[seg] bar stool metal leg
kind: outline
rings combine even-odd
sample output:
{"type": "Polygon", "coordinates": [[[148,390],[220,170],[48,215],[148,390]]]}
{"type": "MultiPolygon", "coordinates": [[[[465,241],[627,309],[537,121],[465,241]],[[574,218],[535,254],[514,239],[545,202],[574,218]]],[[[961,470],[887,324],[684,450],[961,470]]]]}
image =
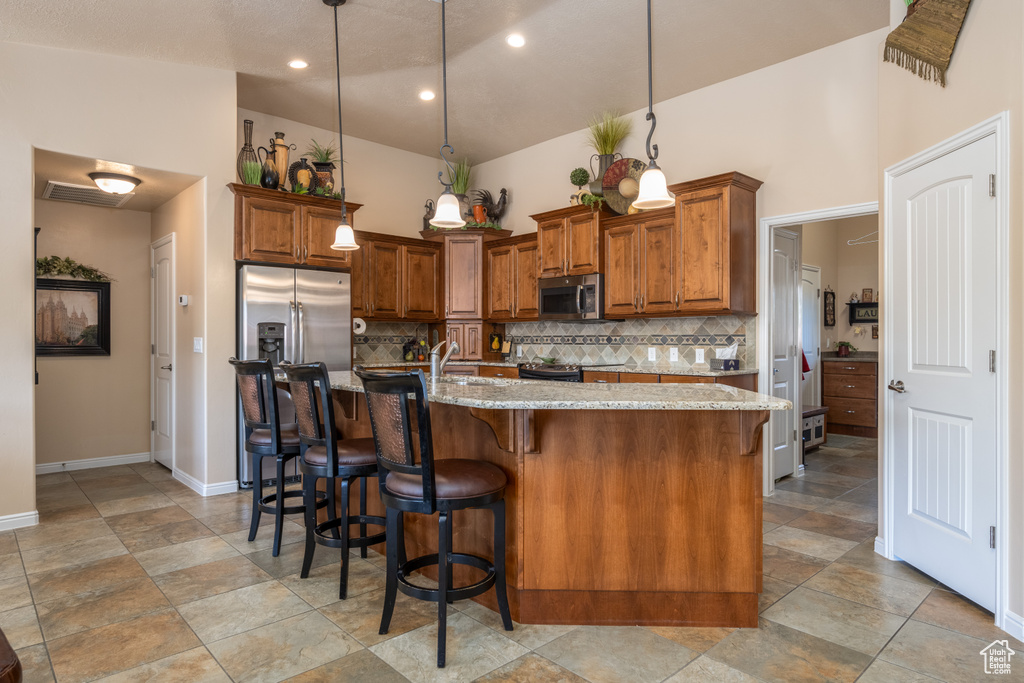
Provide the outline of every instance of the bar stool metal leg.
{"type": "Polygon", "coordinates": [[[446,653],[446,618],[449,601],[448,594],[451,584],[451,549],[450,545],[451,533],[450,522],[448,513],[444,511],[439,511],[438,578],[438,629],[437,652],[437,666],[442,669],[445,665],[446,653]]]}
{"type": "Polygon", "coordinates": [[[350,563],[349,532],[349,491],[352,478],[341,478],[341,498],[340,521],[341,552],[339,598],[343,600],[347,598],[347,588],[348,572],[350,563]]]}
{"type": "Polygon", "coordinates": [[[386,576],[385,597],[379,634],[384,635],[388,632],[396,601],[398,588],[399,556],[399,545],[401,537],[401,512],[389,506],[386,510],[386,553],[387,569],[386,576]]]}
{"type": "MultiPolygon", "coordinates": [[[[366,492],[366,477],[360,479],[360,516],[364,517],[367,515],[366,492]]],[[[367,528],[365,523],[361,522],[359,526],[361,537],[366,537],[367,533],[367,528]]],[[[367,548],[364,546],[360,548],[360,557],[364,559],[368,557],[367,552],[367,548]]]]}
{"type": "Polygon", "coordinates": [[[261,515],[260,502],[263,496],[262,479],[262,462],[263,456],[256,453],[251,453],[251,458],[253,477],[252,485],[253,487],[253,504],[250,529],[248,540],[250,542],[254,541],[258,530],[261,515]]]}
{"type": "Polygon", "coordinates": [[[306,473],[302,479],[305,525],[306,536],[303,561],[300,573],[300,578],[308,578],[315,549],[314,531],[316,524],[316,477],[306,473]]]}
{"type": "Polygon", "coordinates": [[[276,459],[276,476],[275,521],[275,529],[272,556],[277,557],[280,552],[281,538],[282,532],[285,502],[285,477],[284,473],[285,459],[279,455],[276,459]]]}

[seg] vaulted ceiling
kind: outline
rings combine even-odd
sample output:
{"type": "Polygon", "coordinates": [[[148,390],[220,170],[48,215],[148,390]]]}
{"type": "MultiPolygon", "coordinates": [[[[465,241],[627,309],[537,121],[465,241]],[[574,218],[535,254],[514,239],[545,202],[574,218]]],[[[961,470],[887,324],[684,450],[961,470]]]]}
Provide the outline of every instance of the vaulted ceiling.
{"type": "MultiPolygon", "coordinates": [[[[641,0],[448,0],[448,72],[450,139],[459,154],[479,163],[584,127],[588,118],[605,110],[627,112],[647,107],[645,2],[641,0]],[[511,31],[525,35],[526,47],[512,49],[504,40],[511,31]]],[[[0,40],[225,69],[237,72],[238,106],[333,130],[337,125],[332,10],[320,0],[167,0],[158,3],[133,0],[4,0],[0,5],[0,40]],[[311,66],[301,71],[287,67],[288,60],[302,58],[311,66]]],[[[654,90],[656,102],[747,73],[886,26],[889,0],[653,0],[654,90]]],[[[346,134],[418,153],[435,155],[441,141],[440,6],[436,0],[350,0],[340,8],[342,93],[346,134]],[[439,97],[428,103],[417,98],[421,89],[434,89],[439,97]]]]}

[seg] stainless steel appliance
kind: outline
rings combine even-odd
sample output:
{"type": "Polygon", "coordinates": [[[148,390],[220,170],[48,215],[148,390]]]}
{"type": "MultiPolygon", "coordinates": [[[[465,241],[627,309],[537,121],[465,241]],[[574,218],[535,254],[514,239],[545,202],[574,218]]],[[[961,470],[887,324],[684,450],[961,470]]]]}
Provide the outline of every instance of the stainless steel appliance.
{"type": "Polygon", "coordinates": [[[568,382],[583,382],[583,372],[581,367],[577,365],[534,363],[520,363],[518,367],[520,379],[526,379],[568,382]]]}
{"type": "MultiPolygon", "coordinates": [[[[290,268],[246,265],[238,271],[237,290],[237,357],[241,359],[270,358],[276,367],[283,360],[294,362],[325,362],[329,370],[351,370],[351,299],[350,276],[344,273],[290,268]]],[[[245,433],[239,407],[238,474],[241,487],[251,486],[250,460],[244,449],[245,433]]],[[[282,423],[294,422],[294,408],[286,392],[278,391],[278,397],[282,423]]]]}
{"type": "Polygon", "coordinates": [[[603,319],[603,276],[598,273],[585,275],[542,279],[538,281],[539,319],[544,320],[598,321],[603,319]]]}

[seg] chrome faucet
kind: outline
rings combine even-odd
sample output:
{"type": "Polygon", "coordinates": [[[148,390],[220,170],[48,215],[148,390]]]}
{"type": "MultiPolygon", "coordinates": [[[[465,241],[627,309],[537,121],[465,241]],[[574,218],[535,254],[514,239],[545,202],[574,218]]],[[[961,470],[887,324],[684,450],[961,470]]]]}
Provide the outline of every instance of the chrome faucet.
{"type": "Polygon", "coordinates": [[[432,348],[429,354],[430,364],[430,374],[435,378],[440,376],[445,366],[448,362],[452,354],[460,352],[460,348],[457,342],[453,341],[442,359],[440,355],[440,350],[447,340],[443,340],[432,348]]]}

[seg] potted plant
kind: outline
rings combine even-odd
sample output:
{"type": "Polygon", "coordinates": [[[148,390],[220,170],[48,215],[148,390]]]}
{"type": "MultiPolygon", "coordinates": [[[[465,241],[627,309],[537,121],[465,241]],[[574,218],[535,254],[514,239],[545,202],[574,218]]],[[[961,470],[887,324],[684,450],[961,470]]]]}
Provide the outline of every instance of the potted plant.
{"type": "Polygon", "coordinates": [[[324,188],[328,194],[333,191],[333,172],[337,159],[338,148],[334,146],[333,141],[323,146],[313,138],[306,152],[306,157],[310,158],[316,170],[319,186],[324,188]]]}
{"type": "Polygon", "coordinates": [[[569,181],[577,187],[577,192],[570,195],[570,205],[580,205],[580,198],[584,192],[581,188],[590,182],[590,174],[587,169],[580,167],[570,172],[569,181]]]}
{"type": "Polygon", "coordinates": [[[593,173],[593,180],[590,184],[590,194],[603,195],[602,181],[605,173],[610,165],[615,161],[616,149],[621,142],[630,134],[632,127],[632,120],[628,118],[605,111],[601,116],[591,119],[588,123],[587,143],[598,153],[591,157],[591,169],[593,173]],[[598,169],[593,172],[593,163],[596,158],[598,162],[598,169]]]}
{"type": "Polygon", "coordinates": [[[448,182],[452,184],[452,191],[458,199],[460,204],[460,212],[464,219],[468,220],[472,218],[472,210],[466,194],[469,186],[471,170],[471,165],[468,159],[464,159],[454,164],[454,174],[451,169],[447,171],[448,178],[448,182]]]}
{"type": "Polygon", "coordinates": [[[852,353],[859,351],[852,343],[845,341],[839,341],[835,343],[835,348],[839,357],[848,357],[852,353]]]}

